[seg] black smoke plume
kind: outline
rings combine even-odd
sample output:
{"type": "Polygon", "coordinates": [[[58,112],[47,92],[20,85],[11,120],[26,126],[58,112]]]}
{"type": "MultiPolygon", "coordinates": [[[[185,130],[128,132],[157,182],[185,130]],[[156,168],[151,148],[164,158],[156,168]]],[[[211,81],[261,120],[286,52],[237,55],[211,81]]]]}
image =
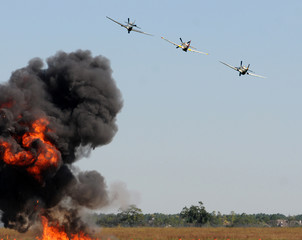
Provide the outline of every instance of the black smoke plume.
{"type": "Polygon", "coordinates": [[[14,155],[24,151],[30,152],[34,160],[28,164],[22,161],[17,166],[4,161],[5,149],[4,145],[0,145],[0,209],[2,213],[2,221],[5,227],[24,232],[43,215],[51,221],[60,221],[65,227],[68,232],[74,232],[86,227],[80,218],[80,212],[82,208],[95,209],[104,206],[108,203],[108,193],[104,178],[97,171],[84,172],[74,171],[71,164],[81,157],[82,152],[86,152],[99,146],[109,143],[117,131],[116,116],[122,107],[122,101],[121,94],[113,79],[109,60],[101,56],[93,57],[89,51],[78,50],[72,53],[59,52],[54,56],[47,59],[47,68],[43,68],[43,61],[38,58],[30,60],[28,66],[15,71],[7,83],[0,85],[0,142],[8,142],[14,155]],[[58,152],[59,162],[57,166],[42,170],[40,180],[29,174],[28,169],[35,164],[40,153],[39,147],[42,143],[37,140],[28,147],[24,146],[21,137],[30,130],[30,123],[42,117],[48,119],[49,123],[46,127],[52,130],[46,132],[46,140],[55,146],[58,152]]]}

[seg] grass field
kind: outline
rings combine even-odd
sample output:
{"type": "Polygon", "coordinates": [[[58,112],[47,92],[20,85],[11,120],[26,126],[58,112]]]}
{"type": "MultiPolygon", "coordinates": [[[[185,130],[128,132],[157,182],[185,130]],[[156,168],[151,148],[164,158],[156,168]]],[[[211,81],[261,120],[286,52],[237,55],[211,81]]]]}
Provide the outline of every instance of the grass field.
{"type": "MultiPolygon", "coordinates": [[[[103,240],[175,240],[217,240],[260,240],[302,240],[302,228],[104,228],[96,230],[94,237],[103,240]]],[[[35,240],[39,233],[30,231],[24,234],[19,233],[15,231],[1,228],[0,231],[0,239],[7,240],[35,240]]]]}

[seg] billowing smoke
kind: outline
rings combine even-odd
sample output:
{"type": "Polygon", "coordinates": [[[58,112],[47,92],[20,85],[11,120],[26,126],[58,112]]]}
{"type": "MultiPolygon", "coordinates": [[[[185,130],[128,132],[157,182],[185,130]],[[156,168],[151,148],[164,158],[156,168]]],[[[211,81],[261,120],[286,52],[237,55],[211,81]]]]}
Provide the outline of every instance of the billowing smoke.
{"type": "Polygon", "coordinates": [[[64,225],[67,231],[72,232],[85,228],[85,224],[80,219],[81,208],[96,209],[107,205],[109,197],[104,178],[97,171],[83,172],[75,171],[71,164],[95,147],[109,143],[117,131],[116,116],[122,107],[121,93],[113,81],[109,60],[101,56],[92,57],[90,51],[78,51],[71,53],[59,52],[54,56],[47,59],[47,68],[43,68],[43,63],[41,59],[37,58],[30,60],[28,66],[13,72],[8,82],[0,86],[0,209],[2,213],[2,221],[5,227],[13,228],[23,233],[42,216],[46,216],[50,221],[58,221],[64,225]]]}

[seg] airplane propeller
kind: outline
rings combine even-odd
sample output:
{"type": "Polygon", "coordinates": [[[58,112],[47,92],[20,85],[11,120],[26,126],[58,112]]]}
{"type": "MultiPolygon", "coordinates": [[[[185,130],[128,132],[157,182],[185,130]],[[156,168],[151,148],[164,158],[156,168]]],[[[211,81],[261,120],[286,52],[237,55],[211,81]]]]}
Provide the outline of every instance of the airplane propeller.
{"type": "Polygon", "coordinates": [[[133,26],[131,27],[135,27],[139,29],[142,29],[135,24],[135,20],[132,22],[130,22],[130,18],[128,18],[128,22],[124,22],[127,23],[129,25],[133,26]]]}

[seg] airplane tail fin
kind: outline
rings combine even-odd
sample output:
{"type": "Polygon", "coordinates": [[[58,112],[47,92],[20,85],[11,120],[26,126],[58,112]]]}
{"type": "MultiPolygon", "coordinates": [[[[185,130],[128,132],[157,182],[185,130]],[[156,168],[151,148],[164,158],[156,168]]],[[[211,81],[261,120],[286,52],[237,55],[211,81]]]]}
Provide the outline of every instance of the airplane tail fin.
{"type": "Polygon", "coordinates": [[[187,42],[188,46],[189,49],[191,42],[191,40],[187,42]]]}

